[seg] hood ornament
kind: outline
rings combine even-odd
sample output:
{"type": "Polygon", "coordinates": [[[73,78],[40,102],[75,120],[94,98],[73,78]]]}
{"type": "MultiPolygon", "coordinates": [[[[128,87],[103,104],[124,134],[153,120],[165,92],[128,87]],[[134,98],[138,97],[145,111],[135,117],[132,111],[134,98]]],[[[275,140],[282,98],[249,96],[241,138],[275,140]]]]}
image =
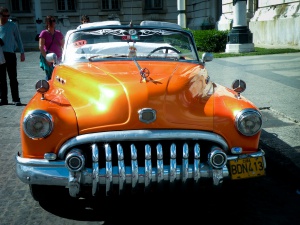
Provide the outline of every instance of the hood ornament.
{"type": "Polygon", "coordinates": [[[149,77],[150,73],[148,69],[146,68],[141,68],[141,67],[135,59],[133,59],[133,60],[135,64],[139,70],[141,77],[141,81],[140,79],[141,84],[143,82],[147,82],[147,77],[149,77]]]}
{"type": "Polygon", "coordinates": [[[133,60],[135,64],[139,70],[139,72],[141,76],[141,78],[140,83],[151,82],[155,84],[162,84],[161,82],[153,80],[150,76],[149,78],[150,73],[149,69],[145,68],[141,68],[141,67],[135,59],[133,57],[133,60]]]}
{"type": "Polygon", "coordinates": [[[241,93],[245,91],[246,87],[246,83],[242,80],[240,79],[236,79],[232,84],[232,88],[237,94],[237,98],[240,99],[241,99],[241,93]]]}

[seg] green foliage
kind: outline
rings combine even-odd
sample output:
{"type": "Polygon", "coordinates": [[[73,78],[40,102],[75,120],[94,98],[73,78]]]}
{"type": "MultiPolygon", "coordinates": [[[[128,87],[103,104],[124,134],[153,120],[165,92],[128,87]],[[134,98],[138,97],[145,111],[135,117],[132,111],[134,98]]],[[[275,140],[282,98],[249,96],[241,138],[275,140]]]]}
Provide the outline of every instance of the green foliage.
{"type": "Polygon", "coordinates": [[[300,49],[278,48],[280,49],[264,48],[255,47],[255,49],[253,52],[241,53],[225,53],[226,46],[227,42],[227,38],[230,31],[229,30],[225,31],[219,31],[214,29],[210,30],[194,30],[186,29],[189,31],[193,34],[198,52],[200,57],[204,52],[210,52],[214,53],[214,58],[221,58],[239,56],[263,55],[271,54],[290,53],[296,52],[300,52],[300,49]]]}
{"type": "Polygon", "coordinates": [[[225,50],[227,42],[227,38],[229,31],[220,31],[213,29],[211,30],[190,30],[192,33],[194,37],[196,44],[197,49],[198,51],[209,52],[225,52],[225,50]]]}

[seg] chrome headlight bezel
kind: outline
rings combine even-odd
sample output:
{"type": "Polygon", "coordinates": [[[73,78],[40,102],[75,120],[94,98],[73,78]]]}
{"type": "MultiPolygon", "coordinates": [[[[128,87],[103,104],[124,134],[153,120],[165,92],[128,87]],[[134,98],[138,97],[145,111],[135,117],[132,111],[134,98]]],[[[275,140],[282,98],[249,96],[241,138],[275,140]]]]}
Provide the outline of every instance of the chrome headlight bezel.
{"type": "Polygon", "coordinates": [[[48,112],[41,110],[34,110],[27,113],[23,120],[23,130],[28,137],[32,139],[39,139],[44,138],[50,135],[53,130],[54,126],[53,118],[48,112]]]}
{"type": "Polygon", "coordinates": [[[238,131],[242,134],[246,136],[253,136],[257,134],[262,128],[262,116],[260,112],[258,110],[254,109],[244,109],[237,114],[235,118],[235,125],[238,131]]]}

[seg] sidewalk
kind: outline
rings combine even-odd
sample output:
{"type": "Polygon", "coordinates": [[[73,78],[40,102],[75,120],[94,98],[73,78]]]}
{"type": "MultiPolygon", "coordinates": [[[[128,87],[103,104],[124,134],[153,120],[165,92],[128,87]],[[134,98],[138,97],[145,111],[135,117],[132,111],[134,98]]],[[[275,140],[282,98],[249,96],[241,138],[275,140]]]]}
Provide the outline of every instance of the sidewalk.
{"type": "Polygon", "coordinates": [[[270,49],[296,49],[300,50],[300,46],[296,45],[278,45],[262,44],[254,44],[255,47],[270,49]]]}
{"type": "Polygon", "coordinates": [[[300,177],[300,104],[299,98],[300,94],[300,81],[299,77],[300,65],[300,52],[295,53],[279,54],[222,58],[217,58],[205,64],[213,81],[228,87],[231,87],[232,82],[236,79],[241,79],[245,81],[247,85],[247,89],[242,94],[260,108],[263,115],[263,131],[261,137],[261,142],[275,151],[269,152],[272,154],[278,154],[282,156],[281,159],[289,159],[299,170],[298,177],[300,177]]]}

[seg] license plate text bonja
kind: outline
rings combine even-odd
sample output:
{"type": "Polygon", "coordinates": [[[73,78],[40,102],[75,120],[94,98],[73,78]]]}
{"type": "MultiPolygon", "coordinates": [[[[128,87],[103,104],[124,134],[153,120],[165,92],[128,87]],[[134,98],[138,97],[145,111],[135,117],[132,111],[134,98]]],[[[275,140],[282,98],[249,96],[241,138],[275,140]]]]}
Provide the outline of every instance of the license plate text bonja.
{"type": "Polygon", "coordinates": [[[256,157],[254,158],[246,158],[242,159],[234,160],[229,161],[231,178],[234,179],[240,179],[254,177],[260,176],[264,176],[265,175],[265,171],[264,162],[262,157],[256,157]]]}

